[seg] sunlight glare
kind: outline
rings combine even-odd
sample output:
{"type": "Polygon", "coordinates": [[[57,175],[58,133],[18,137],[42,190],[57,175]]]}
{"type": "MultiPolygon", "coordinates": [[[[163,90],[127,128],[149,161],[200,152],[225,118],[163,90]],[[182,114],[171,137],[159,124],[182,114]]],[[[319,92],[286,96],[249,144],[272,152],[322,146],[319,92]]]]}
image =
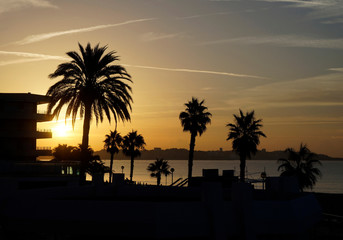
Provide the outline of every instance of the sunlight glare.
{"type": "Polygon", "coordinates": [[[57,123],[52,129],[54,138],[55,137],[67,137],[69,136],[71,131],[72,131],[72,127],[69,125],[67,125],[63,122],[59,122],[61,123],[57,123]]]}

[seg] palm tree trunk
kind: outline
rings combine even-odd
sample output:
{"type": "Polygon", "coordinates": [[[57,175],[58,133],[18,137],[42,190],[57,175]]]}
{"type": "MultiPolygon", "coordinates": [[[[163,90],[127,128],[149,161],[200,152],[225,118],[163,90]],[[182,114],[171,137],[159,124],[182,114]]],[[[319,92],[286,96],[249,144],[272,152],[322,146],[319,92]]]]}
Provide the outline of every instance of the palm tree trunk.
{"type": "Polygon", "coordinates": [[[113,182],[112,181],[112,176],[113,162],[114,155],[115,154],[111,153],[110,166],[109,179],[109,183],[113,182]]]}
{"type": "Polygon", "coordinates": [[[189,180],[192,176],[193,160],[194,156],[195,140],[196,134],[192,133],[191,134],[190,147],[189,151],[188,168],[188,178],[189,180]]]}
{"type": "Polygon", "coordinates": [[[161,179],[161,175],[159,174],[157,174],[157,186],[161,185],[160,184],[161,179]]]}
{"type": "Polygon", "coordinates": [[[246,154],[242,153],[240,155],[240,182],[245,182],[245,177],[246,161],[246,154]]]}
{"type": "Polygon", "coordinates": [[[88,161],[89,161],[87,151],[89,143],[90,119],[91,121],[91,104],[85,104],[85,113],[83,127],[83,135],[81,149],[80,171],[80,182],[81,184],[85,183],[86,179],[86,169],[88,161]]]}
{"type": "Polygon", "coordinates": [[[132,153],[131,157],[131,161],[130,174],[130,180],[132,183],[133,174],[134,162],[134,158],[132,153]]]}
{"type": "Polygon", "coordinates": [[[87,149],[89,145],[89,133],[90,129],[91,111],[91,104],[85,104],[85,113],[83,126],[83,130],[82,147],[83,149],[87,149]]]}

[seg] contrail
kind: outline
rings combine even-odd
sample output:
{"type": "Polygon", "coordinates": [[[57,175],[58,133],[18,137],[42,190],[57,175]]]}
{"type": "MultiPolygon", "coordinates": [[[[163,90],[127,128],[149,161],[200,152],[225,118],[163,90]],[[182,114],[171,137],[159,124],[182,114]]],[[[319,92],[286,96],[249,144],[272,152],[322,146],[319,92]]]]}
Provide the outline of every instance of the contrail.
{"type": "Polygon", "coordinates": [[[10,61],[0,61],[0,66],[4,66],[9,65],[22,63],[39,61],[46,60],[69,60],[68,58],[59,56],[49,55],[33,53],[21,52],[20,52],[0,51],[0,55],[8,55],[13,56],[24,57],[23,59],[19,59],[10,61]]]}
{"type": "Polygon", "coordinates": [[[113,24],[100,25],[91,27],[75,29],[64,31],[55,32],[39,34],[37,35],[31,35],[27,37],[22,40],[15,42],[14,43],[14,44],[23,45],[32,43],[42,41],[56,37],[78,33],[94,31],[107,28],[121,26],[134,23],[148,21],[154,20],[157,18],[143,18],[145,19],[141,19],[131,20],[119,23],[113,24]]]}
{"type": "Polygon", "coordinates": [[[147,66],[137,65],[121,64],[121,65],[129,67],[133,67],[140,68],[149,69],[160,70],[177,72],[181,72],[198,73],[211,74],[220,75],[224,75],[234,77],[243,77],[250,78],[263,79],[267,79],[266,77],[250,75],[233,73],[226,72],[222,72],[203,70],[190,69],[178,68],[171,68],[159,67],[147,66]]]}
{"type": "MultiPolygon", "coordinates": [[[[223,72],[203,70],[192,69],[176,68],[155,67],[153,66],[134,65],[126,64],[121,64],[122,66],[129,67],[133,67],[147,69],[167,71],[180,72],[196,73],[209,74],[222,75],[234,77],[242,77],[260,79],[269,79],[266,77],[252,75],[223,72]]],[[[4,62],[0,62],[0,66],[3,66],[12,64],[30,62],[44,60],[56,60],[69,61],[70,59],[65,57],[50,55],[32,53],[22,52],[16,52],[0,51],[0,55],[11,55],[28,58],[32,58],[30,59],[21,59],[10,61],[4,62]]]]}

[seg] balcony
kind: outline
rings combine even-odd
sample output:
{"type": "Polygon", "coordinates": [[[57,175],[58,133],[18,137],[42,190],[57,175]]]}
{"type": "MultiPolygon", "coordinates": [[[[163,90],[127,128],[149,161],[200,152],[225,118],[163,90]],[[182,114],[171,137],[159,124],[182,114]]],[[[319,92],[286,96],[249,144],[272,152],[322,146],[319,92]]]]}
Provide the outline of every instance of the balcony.
{"type": "Polygon", "coordinates": [[[49,129],[37,129],[36,133],[36,137],[37,139],[48,138],[52,138],[52,131],[49,129]]]}
{"type": "Polygon", "coordinates": [[[36,156],[51,156],[52,154],[52,152],[51,147],[37,147],[36,150],[36,156]]]}
{"type": "Polygon", "coordinates": [[[37,111],[36,118],[37,122],[41,122],[50,121],[53,119],[53,115],[52,114],[48,114],[47,111],[37,111]]]}

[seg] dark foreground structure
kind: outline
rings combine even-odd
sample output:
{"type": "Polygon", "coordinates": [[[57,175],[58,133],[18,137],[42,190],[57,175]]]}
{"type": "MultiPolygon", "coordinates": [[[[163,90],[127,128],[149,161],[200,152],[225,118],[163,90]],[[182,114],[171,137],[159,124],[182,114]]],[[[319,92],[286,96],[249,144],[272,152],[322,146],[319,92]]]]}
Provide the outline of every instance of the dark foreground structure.
{"type": "Polygon", "coordinates": [[[321,220],[321,209],[313,194],[295,192],[289,179],[271,178],[267,184],[267,190],[254,190],[252,185],[244,183],[227,182],[219,177],[203,177],[189,183],[190,187],[160,186],[143,186],[124,183],[124,174],[115,174],[113,184],[105,184],[100,181],[84,186],[75,185],[51,187],[38,187],[32,186],[20,189],[14,183],[0,198],[0,219],[2,239],[52,239],[56,240],[75,239],[269,239],[308,239],[314,227],[321,220]]]}

